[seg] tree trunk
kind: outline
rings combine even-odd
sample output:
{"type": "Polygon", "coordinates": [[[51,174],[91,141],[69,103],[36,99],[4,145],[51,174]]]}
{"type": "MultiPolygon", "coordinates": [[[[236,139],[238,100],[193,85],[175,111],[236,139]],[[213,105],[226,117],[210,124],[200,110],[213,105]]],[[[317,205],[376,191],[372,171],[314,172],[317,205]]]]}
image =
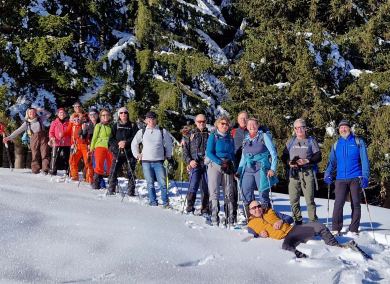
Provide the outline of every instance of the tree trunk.
{"type": "Polygon", "coordinates": [[[14,165],[16,169],[23,168],[25,167],[25,158],[24,149],[23,145],[18,144],[14,144],[15,161],[14,165]]]}
{"type": "Polygon", "coordinates": [[[383,206],[385,208],[389,208],[390,210],[390,182],[388,179],[387,181],[383,181],[382,184],[382,188],[386,194],[385,195],[385,200],[383,206]]]}

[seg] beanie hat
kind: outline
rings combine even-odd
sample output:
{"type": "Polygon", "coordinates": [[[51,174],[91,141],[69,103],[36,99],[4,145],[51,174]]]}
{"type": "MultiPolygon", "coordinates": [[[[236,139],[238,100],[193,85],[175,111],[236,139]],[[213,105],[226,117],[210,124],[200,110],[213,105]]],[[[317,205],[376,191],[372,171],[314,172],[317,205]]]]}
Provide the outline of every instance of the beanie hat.
{"type": "Polygon", "coordinates": [[[89,108],[88,113],[88,114],[92,114],[93,113],[98,114],[98,110],[96,108],[93,107],[89,108]]]}
{"type": "Polygon", "coordinates": [[[338,127],[340,127],[344,125],[349,126],[347,127],[351,127],[351,125],[349,121],[345,119],[343,119],[339,122],[338,127]]]}
{"type": "Polygon", "coordinates": [[[151,118],[156,119],[157,117],[156,113],[154,112],[150,111],[146,113],[145,118],[151,118]]]}

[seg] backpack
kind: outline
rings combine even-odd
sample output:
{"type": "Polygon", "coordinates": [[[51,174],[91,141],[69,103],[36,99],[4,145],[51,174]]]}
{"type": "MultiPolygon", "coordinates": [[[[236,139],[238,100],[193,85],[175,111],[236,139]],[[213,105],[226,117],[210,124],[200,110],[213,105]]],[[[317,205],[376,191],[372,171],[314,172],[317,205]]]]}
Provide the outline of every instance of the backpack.
{"type": "MultiPolygon", "coordinates": [[[[295,134],[287,146],[287,149],[289,153],[290,151],[290,150],[296,138],[295,134]]],[[[318,173],[319,170],[318,163],[316,163],[312,165],[312,169],[314,173],[314,174],[318,173]]],[[[313,140],[315,139],[311,136],[310,136],[306,139],[308,139],[308,146],[312,146],[313,144],[313,140]]],[[[337,141],[336,142],[337,144],[337,141]]],[[[288,170],[288,167],[287,168],[288,170]]]]}

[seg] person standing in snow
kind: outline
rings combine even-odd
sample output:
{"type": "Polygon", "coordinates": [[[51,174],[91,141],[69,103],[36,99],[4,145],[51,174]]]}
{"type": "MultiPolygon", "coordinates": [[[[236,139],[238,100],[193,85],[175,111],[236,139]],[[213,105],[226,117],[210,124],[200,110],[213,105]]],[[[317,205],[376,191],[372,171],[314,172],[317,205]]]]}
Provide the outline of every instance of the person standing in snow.
{"type": "Polygon", "coordinates": [[[110,177],[109,178],[109,184],[108,193],[112,195],[115,191],[115,188],[117,184],[117,178],[119,170],[122,169],[122,165],[125,164],[127,165],[127,169],[128,187],[127,193],[130,197],[135,195],[135,178],[134,174],[136,162],[131,152],[131,143],[138,129],[135,123],[132,123],[129,119],[129,114],[127,108],[121,107],[118,111],[118,121],[112,125],[111,135],[109,141],[109,148],[113,154],[113,159],[114,163],[112,164],[110,177]]]}
{"type": "MultiPolygon", "coordinates": [[[[241,159],[243,142],[248,133],[247,124],[248,118],[248,114],[246,111],[242,111],[238,113],[237,119],[238,127],[234,128],[231,130],[231,134],[234,140],[235,164],[238,165],[241,159]]],[[[234,194],[233,206],[233,210],[234,220],[237,221],[238,198],[238,192],[237,183],[234,181],[233,195],[234,194]]]]}
{"type": "Polygon", "coordinates": [[[7,137],[3,138],[3,143],[7,143],[8,141],[14,139],[23,132],[27,131],[28,135],[30,138],[30,145],[32,156],[31,165],[32,173],[39,174],[41,167],[44,174],[48,174],[49,170],[50,153],[48,143],[48,138],[46,130],[44,125],[45,121],[49,118],[51,114],[47,111],[41,108],[35,108],[29,107],[26,112],[25,120],[22,125],[7,137]],[[36,114],[40,111],[40,115],[36,114]]]}
{"type": "Polygon", "coordinates": [[[221,116],[215,121],[216,131],[210,134],[207,143],[206,151],[207,165],[208,186],[210,194],[211,208],[211,221],[213,225],[219,225],[219,204],[220,186],[222,183],[225,199],[225,211],[227,218],[226,220],[229,225],[233,225],[235,221],[233,211],[234,213],[234,186],[233,182],[235,169],[234,162],[235,158],[234,153],[234,141],[229,132],[229,126],[230,122],[229,118],[225,116],[221,116]]]}
{"type": "Polygon", "coordinates": [[[333,146],[330,152],[328,164],[324,176],[324,181],[329,185],[334,181],[334,172],[336,172],[335,181],[335,200],[332,221],[332,230],[334,234],[339,234],[343,226],[343,209],[346,198],[349,192],[351,195],[352,220],[349,226],[349,231],[358,235],[361,216],[361,188],[367,188],[370,174],[369,161],[365,142],[360,138],[351,133],[351,125],[348,120],[342,119],[338,125],[340,136],[333,146]]]}
{"type": "Polygon", "coordinates": [[[317,222],[312,222],[300,225],[301,226],[292,226],[288,223],[293,219],[280,218],[276,212],[267,206],[263,207],[258,201],[252,201],[249,206],[250,215],[248,225],[248,232],[254,235],[254,237],[269,238],[275,239],[277,240],[284,239],[282,246],[283,249],[293,252],[297,258],[305,258],[308,256],[295,248],[301,243],[304,243],[312,239],[316,236],[320,236],[324,240],[327,245],[342,247],[335,238],[326,226],[317,222]]]}
{"type": "Polygon", "coordinates": [[[89,150],[93,155],[95,163],[94,170],[94,177],[92,185],[93,189],[99,189],[103,179],[104,175],[109,175],[109,171],[111,167],[112,161],[112,154],[108,148],[109,143],[109,139],[111,135],[111,127],[110,123],[111,117],[110,112],[106,109],[102,109],[99,114],[100,122],[95,125],[91,142],[89,150]],[[107,170],[105,172],[105,164],[107,170]]]}
{"type": "Polygon", "coordinates": [[[300,118],[294,121],[294,136],[288,140],[283,151],[282,160],[289,168],[289,197],[295,224],[299,225],[302,224],[302,217],[300,205],[300,200],[301,192],[303,192],[306,202],[309,220],[312,222],[316,222],[318,218],[316,214],[316,205],[314,200],[314,196],[316,185],[316,170],[317,164],[321,161],[322,157],[318,142],[312,137],[306,137],[306,121],[300,118]]]}
{"type": "Polygon", "coordinates": [[[50,172],[52,175],[56,175],[58,169],[68,171],[69,166],[70,146],[70,137],[65,135],[66,128],[68,127],[69,122],[67,118],[67,114],[64,108],[59,108],[57,111],[57,118],[51,123],[49,131],[49,143],[52,148],[52,152],[53,154],[51,158],[52,159],[51,163],[52,167],[51,166],[50,172]]]}
{"type": "Polygon", "coordinates": [[[246,216],[249,216],[249,211],[248,209],[249,203],[255,199],[254,193],[255,189],[259,189],[259,196],[261,203],[270,206],[270,200],[269,195],[270,191],[270,187],[277,183],[278,181],[275,175],[277,164],[277,151],[272,141],[272,139],[267,133],[259,130],[258,122],[254,117],[247,120],[247,128],[249,132],[243,142],[241,159],[238,167],[237,174],[240,178],[239,182],[246,212],[246,216]]]}
{"type": "Polygon", "coordinates": [[[66,131],[66,135],[70,136],[71,144],[71,151],[69,163],[70,163],[70,176],[73,181],[79,181],[78,168],[80,160],[82,159],[84,164],[85,181],[88,183],[92,183],[93,179],[93,171],[92,162],[89,153],[89,147],[90,139],[84,138],[80,135],[82,127],[82,123],[86,120],[84,114],[80,113],[73,113],[70,118],[70,122],[66,131]]]}
{"type": "Polygon", "coordinates": [[[187,164],[187,169],[190,173],[190,181],[186,198],[187,202],[186,213],[193,213],[195,209],[194,207],[197,191],[200,186],[202,197],[201,205],[201,214],[209,214],[209,194],[207,184],[207,168],[204,162],[207,143],[209,133],[206,127],[206,117],[202,114],[198,114],[195,118],[195,122],[196,128],[192,130],[188,133],[188,136],[183,139],[183,155],[184,159],[187,164]]]}
{"type": "Polygon", "coordinates": [[[152,206],[157,206],[158,204],[156,197],[156,192],[154,186],[155,179],[159,183],[163,205],[163,207],[168,208],[169,203],[166,178],[167,180],[167,174],[163,164],[165,160],[169,161],[172,157],[172,151],[173,149],[172,140],[167,130],[160,128],[157,124],[157,114],[151,111],[146,114],[145,120],[147,128],[138,130],[131,144],[131,149],[134,157],[138,160],[142,162],[142,169],[147,182],[147,186],[149,198],[149,204],[152,206]],[[142,151],[140,151],[140,144],[142,144],[142,151]]]}

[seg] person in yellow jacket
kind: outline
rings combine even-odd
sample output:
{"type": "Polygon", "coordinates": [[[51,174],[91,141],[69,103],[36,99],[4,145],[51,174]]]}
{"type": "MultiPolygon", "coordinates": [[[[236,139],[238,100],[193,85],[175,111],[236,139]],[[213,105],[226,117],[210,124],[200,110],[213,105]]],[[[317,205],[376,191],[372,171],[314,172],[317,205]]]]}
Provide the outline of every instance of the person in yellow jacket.
{"type": "Polygon", "coordinates": [[[99,189],[101,181],[104,175],[108,176],[111,167],[112,161],[112,154],[108,148],[108,142],[111,135],[111,127],[110,123],[111,119],[111,113],[106,109],[102,109],[99,114],[100,118],[100,123],[96,124],[93,134],[90,146],[90,151],[94,153],[95,164],[94,171],[94,178],[92,186],[95,189],[99,189]],[[105,167],[108,170],[105,173],[105,167]],[[106,162],[106,167],[104,166],[106,162]]]}
{"type": "Polygon", "coordinates": [[[296,249],[299,244],[307,241],[318,235],[324,240],[327,245],[334,246],[341,246],[325,225],[317,222],[310,222],[305,224],[292,226],[290,224],[284,223],[282,219],[279,218],[277,214],[273,209],[263,208],[258,201],[252,201],[249,206],[249,211],[250,215],[248,225],[248,232],[254,235],[254,237],[270,238],[279,240],[284,239],[282,246],[283,249],[294,252],[297,258],[304,258],[308,256],[296,249]]]}

